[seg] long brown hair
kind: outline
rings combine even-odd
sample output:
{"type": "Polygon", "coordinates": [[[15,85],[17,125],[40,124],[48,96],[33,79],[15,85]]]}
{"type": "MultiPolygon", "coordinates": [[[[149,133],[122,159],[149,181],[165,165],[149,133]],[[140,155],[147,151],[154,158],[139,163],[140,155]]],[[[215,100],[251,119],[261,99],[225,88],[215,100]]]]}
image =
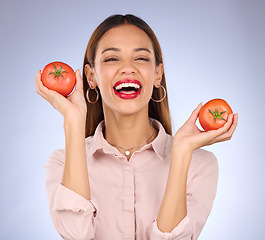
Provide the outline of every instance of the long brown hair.
{"type": "MultiPolygon", "coordinates": [[[[159,43],[154,33],[147,23],[141,19],[133,15],[128,14],[126,15],[113,15],[104,20],[95,30],[91,36],[90,40],[89,40],[84,58],[83,67],[83,88],[85,97],[86,99],[86,93],[89,87],[85,73],[85,65],[89,64],[92,69],[94,66],[94,62],[97,45],[103,35],[109,30],[114,27],[126,24],[131,24],[136,26],[143,30],[150,38],[152,42],[154,48],[156,63],[157,67],[161,62],[163,65],[162,51],[159,43]]],[[[151,100],[149,102],[149,117],[158,120],[163,126],[168,134],[172,135],[171,120],[169,111],[168,100],[167,95],[164,100],[158,103],[151,100]]],[[[93,104],[87,101],[86,135],[86,137],[93,135],[97,126],[104,118],[102,103],[102,99],[100,95],[100,90],[97,88],[99,94],[99,98],[97,102],[93,104]]],[[[152,99],[162,99],[164,92],[161,88],[154,87],[153,92],[152,99]]],[[[89,96],[93,102],[96,98],[96,93],[93,89],[89,92],[89,96]]],[[[165,78],[165,74],[163,73],[161,84],[167,91],[165,78]]]]}

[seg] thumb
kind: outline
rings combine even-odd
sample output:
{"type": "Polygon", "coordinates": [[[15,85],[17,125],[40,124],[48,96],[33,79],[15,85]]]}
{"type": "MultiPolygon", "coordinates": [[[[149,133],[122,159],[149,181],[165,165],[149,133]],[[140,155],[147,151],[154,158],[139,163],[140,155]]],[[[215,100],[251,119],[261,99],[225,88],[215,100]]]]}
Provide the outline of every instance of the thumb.
{"type": "Polygon", "coordinates": [[[76,75],[76,87],[75,85],[76,90],[84,92],[83,91],[83,80],[81,76],[80,70],[79,69],[75,71],[76,75]]]}
{"type": "Polygon", "coordinates": [[[197,107],[192,113],[189,118],[188,121],[194,122],[195,123],[199,115],[200,110],[202,106],[202,103],[200,103],[197,107]]]}

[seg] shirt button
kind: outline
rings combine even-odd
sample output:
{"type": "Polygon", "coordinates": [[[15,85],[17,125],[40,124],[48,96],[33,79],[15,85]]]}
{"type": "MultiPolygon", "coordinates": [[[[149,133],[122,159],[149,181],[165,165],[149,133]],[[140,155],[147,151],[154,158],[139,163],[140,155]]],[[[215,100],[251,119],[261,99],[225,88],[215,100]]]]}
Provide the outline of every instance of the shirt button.
{"type": "Polygon", "coordinates": [[[94,211],[93,214],[94,217],[98,216],[97,215],[97,211],[94,211]]]}

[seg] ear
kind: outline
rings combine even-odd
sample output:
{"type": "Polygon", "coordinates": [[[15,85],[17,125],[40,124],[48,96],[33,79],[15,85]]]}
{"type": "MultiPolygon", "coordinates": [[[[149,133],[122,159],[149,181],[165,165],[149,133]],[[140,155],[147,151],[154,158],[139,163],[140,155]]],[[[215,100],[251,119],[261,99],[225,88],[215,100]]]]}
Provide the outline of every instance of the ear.
{"type": "Polygon", "coordinates": [[[92,89],[96,88],[97,84],[96,80],[95,79],[94,69],[89,66],[91,65],[87,64],[85,66],[85,73],[87,80],[88,83],[91,89],[92,89]]]}
{"type": "Polygon", "coordinates": [[[154,82],[154,86],[157,88],[159,88],[159,87],[161,83],[162,78],[164,71],[163,64],[161,63],[157,66],[156,67],[156,78],[154,82]]]}

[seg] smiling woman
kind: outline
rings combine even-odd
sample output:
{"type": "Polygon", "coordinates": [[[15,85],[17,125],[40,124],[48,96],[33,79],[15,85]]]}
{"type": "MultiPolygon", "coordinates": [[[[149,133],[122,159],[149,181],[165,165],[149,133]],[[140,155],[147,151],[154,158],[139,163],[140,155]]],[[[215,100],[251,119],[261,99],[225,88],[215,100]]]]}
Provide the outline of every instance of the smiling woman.
{"type": "Polygon", "coordinates": [[[197,239],[210,213],[216,190],[218,174],[218,165],[214,154],[200,148],[207,145],[230,139],[237,127],[237,115],[230,114],[225,125],[217,130],[202,132],[195,125],[201,108],[201,104],[195,109],[185,124],[172,136],[165,77],[161,49],[152,29],[142,20],[132,15],[115,15],[108,18],[99,25],[90,38],[85,55],[83,67],[83,80],[79,70],[76,73],[76,87],[73,93],[66,98],[44,87],[40,81],[41,71],[38,72],[35,80],[38,93],[60,111],[64,117],[65,147],[52,153],[48,160],[46,167],[47,180],[46,184],[50,206],[50,212],[56,228],[64,239],[168,239],[193,240],[197,239]]]}
{"type": "MultiPolygon", "coordinates": [[[[160,45],[152,29],[142,20],[132,15],[126,15],[126,17],[117,14],[114,19],[112,16],[101,23],[92,35],[89,41],[84,58],[83,72],[86,72],[86,68],[89,67],[94,68],[96,59],[95,57],[99,42],[103,44],[102,41],[104,41],[103,37],[109,34],[110,30],[117,30],[118,25],[119,26],[127,25],[127,31],[122,31],[120,35],[112,34],[114,43],[122,39],[126,41],[129,39],[132,41],[128,36],[132,36],[134,39],[138,37],[138,45],[133,46],[131,50],[136,55],[132,57],[136,58],[139,62],[149,61],[151,52],[154,56],[153,61],[157,67],[160,63],[163,67],[162,53],[160,45]],[[131,29],[133,32],[138,30],[138,34],[132,35],[131,29]],[[143,39],[145,39],[147,45],[143,45],[143,39]],[[137,54],[139,55],[137,59],[137,54]]],[[[149,116],[161,122],[168,134],[172,134],[170,117],[168,103],[168,97],[162,89],[157,85],[153,89],[153,99],[162,99],[164,95],[164,100],[157,104],[153,101],[149,101],[149,116]]],[[[88,106],[86,130],[86,136],[90,136],[93,135],[98,124],[100,122],[104,119],[101,97],[100,95],[99,101],[92,106],[88,106]]],[[[107,63],[111,65],[120,58],[116,55],[122,53],[118,46],[111,45],[112,43],[108,40],[102,48],[98,55],[99,56],[103,57],[106,52],[109,54],[108,58],[103,58],[102,61],[107,61],[107,63]]],[[[83,76],[83,83],[84,93],[90,88],[85,73],[83,76]]],[[[160,85],[166,89],[165,75],[162,73],[160,85]]],[[[96,91],[90,91],[91,99],[96,99],[96,91]]],[[[99,91],[102,89],[96,89],[99,91]]]]}

